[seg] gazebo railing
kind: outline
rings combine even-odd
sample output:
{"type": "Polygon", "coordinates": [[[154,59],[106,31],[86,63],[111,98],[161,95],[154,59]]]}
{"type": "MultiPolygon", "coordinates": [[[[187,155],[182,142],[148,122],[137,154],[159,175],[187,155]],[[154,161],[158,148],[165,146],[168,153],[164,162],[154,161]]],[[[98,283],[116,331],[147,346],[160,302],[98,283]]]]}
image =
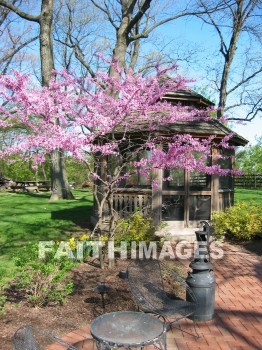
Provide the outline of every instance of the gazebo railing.
{"type": "Polygon", "coordinates": [[[113,202],[114,210],[118,213],[120,217],[125,217],[129,216],[134,213],[138,210],[142,211],[144,215],[150,215],[151,211],[152,199],[151,191],[148,193],[126,192],[123,192],[126,190],[120,192],[118,192],[114,194],[113,198],[113,202]]]}

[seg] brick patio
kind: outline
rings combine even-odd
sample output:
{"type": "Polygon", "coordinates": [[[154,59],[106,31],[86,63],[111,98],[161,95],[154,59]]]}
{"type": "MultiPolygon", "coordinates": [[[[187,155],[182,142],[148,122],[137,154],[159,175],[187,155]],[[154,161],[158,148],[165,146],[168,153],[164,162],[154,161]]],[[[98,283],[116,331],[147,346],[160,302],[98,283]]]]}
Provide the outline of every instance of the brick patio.
{"type": "MultiPolygon", "coordinates": [[[[222,350],[232,349],[237,350],[243,349],[262,350],[262,259],[256,255],[243,252],[237,247],[226,244],[224,246],[224,258],[213,262],[216,279],[216,299],[215,316],[212,321],[197,323],[198,331],[201,337],[199,340],[195,340],[192,321],[188,320],[181,320],[167,335],[167,350],[196,350],[194,349],[203,350],[207,349],[222,350]]],[[[73,331],[62,338],[71,344],[75,345],[82,350],[95,350],[95,345],[89,332],[89,324],[85,328],[73,331]]],[[[65,350],[62,346],[55,344],[49,346],[48,350],[65,350]]],[[[146,347],[149,349],[154,347],[146,347]]]]}

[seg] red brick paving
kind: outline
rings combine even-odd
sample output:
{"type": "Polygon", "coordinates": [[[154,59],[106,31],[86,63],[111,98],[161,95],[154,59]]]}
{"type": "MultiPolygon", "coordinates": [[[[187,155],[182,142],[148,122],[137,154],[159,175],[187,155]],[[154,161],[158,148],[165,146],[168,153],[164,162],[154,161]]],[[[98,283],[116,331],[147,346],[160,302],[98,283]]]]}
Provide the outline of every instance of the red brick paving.
{"type": "MultiPolygon", "coordinates": [[[[224,256],[222,260],[214,260],[213,263],[216,279],[216,296],[215,317],[210,321],[197,323],[197,328],[201,338],[196,340],[192,321],[188,320],[182,320],[171,330],[167,334],[167,350],[203,350],[207,349],[220,350],[262,350],[262,258],[252,254],[246,253],[237,248],[224,243],[224,256]]],[[[80,330],[76,330],[66,335],[63,339],[71,344],[75,345],[81,350],[95,350],[95,345],[90,334],[89,325],[80,330]]],[[[54,343],[48,350],[64,350],[64,348],[54,343]]],[[[154,347],[147,347],[146,350],[150,350],[154,347]]]]}

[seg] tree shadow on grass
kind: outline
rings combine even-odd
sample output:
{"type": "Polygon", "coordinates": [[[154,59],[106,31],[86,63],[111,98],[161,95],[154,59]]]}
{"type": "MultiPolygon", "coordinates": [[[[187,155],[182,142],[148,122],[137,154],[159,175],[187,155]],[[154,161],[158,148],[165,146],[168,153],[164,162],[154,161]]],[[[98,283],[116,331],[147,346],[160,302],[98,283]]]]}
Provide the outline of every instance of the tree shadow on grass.
{"type": "Polygon", "coordinates": [[[51,240],[65,238],[79,230],[85,229],[90,227],[90,219],[93,209],[93,202],[91,197],[87,197],[88,193],[85,191],[77,191],[77,198],[69,201],[64,201],[48,202],[51,193],[12,193],[18,200],[7,204],[10,208],[10,215],[5,215],[1,217],[1,221],[2,225],[0,229],[3,233],[2,242],[0,246],[0,255],[8,254],[9,255],[29,243],[36,243],[41,240],[51,240]]]}
{"type": "MultiPolygon", "coordinates": [[[[43,191],[37,192],[32,192],[20,191],[16,192],[10,191],[8,191],[6,192],[15,195],[21,195],[30,197],[34,198],[41,197],[46,199],[50,199],[51,195],[51,192],[45,191],[44,193],[43,191]]],[[[82,190],[77,190],[77,194],[75,195],[74,193],[74,198],[69,200],[60,200],[63,201],[78,201],[89,202],[93,202],[93,201],[85,197],[88,195],[92,195],[90,191],[82,190]],[[80,194],[81,195],[83,196],[80,198],[78,198],[80,194]]],[[[57,203],[57,201],[55,201],[52,203],[57,203]]],[[[52,201],[50,202],[51,203],[53,202],[52,201]]]]}
{"type": "MultiPolygon", "coordinates": [[[[91,228],[90,220],[93,210],[93,202],[90,198],[86,198],[87,192],[85,191],[78,190],[78,196],[83,193],[82,198],[75,198],[70,200],[70,202],[85,203],[85,205],[81,205],[66,209],[60,209],[51,211],[51,220],[63,220],[70,221],[76,225],[82,228],[91,228]]],[[[42,193],[18,192],[15,194],[35,198],[40,197],[44,199],[49,199],[51,193],[42,193]]],[[[60,203],[65,203],[67,202],[62,200],[60,201],[49,202],[49,205],[56,205],[60,203]]]]}
{"type": "Polygon", "coordinates": [[[84,205],[73,208],[67,209],[63,209],[51,212],[51,219],[54,220],[64,220],[73,222],[73,223],[81,228],[86,228],[90,229],[92,228],[91,221],[91,216],[93,212],[93,206],[91,205],[84,205]]]}
{"type": "Polygon", "coordinates": [[[50,198],[51,194],[50,192],[33,192],[19,191],[13,192],[15,191],[6,191],[6,192],[17,196],[21,196],[21,195],[35,198],[38,197],[42,197],[48,199],[50,198]]]}

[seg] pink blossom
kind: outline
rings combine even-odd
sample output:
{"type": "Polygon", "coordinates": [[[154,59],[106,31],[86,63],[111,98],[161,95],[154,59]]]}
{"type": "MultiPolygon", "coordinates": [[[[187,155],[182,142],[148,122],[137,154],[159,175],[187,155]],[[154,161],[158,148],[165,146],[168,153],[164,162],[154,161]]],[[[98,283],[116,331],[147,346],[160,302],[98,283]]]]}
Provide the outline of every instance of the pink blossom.
{"type": "MultiPolygon", "coordinates": [[[[60,72],[56,71],[56,79],[51,80],[49,87],[34,87],[28,76],[15,71],[11,76],[4,75],[0,76],[0,98],[7,104],[0,106],[0,128],[8,130],[17,124],[25,126],[24,132],[15,137],[12,146],[0,150],[0,158],[8,157],[14,154],[28,154],[33,160],[36,165],[43,162],[46,154],[50,154],[53,150],[60,149],[86,164],[91,168],[93,158],[99,154],[105,156],[114,156],[121,162],[123,155],[123,150],[127,150],[135,155],[146,150],[151,150],[151,158],[132,159],[133,170],[148,177],[150,170],[158,168],[180,168],[212,174],[217,173],[223,175],[236,173],[232,170],[223,169],[217,165],[208,165],[211,147],[234,148],[229,144],[232,134],[224,137],[220,143],[214,144],[215,135],[201,140],[190,135],[182,134],[166,137],[157,132],[164,126],[168,127],[179,122],[189,122],[197,120],[210,120],[210,116],[214,109],[200,110],[179,105],[174,106],[160,99],[168,92],[185,89],[190,81],[180,76],[176,76],[159,85],[159,78],[166,70],[162,71],[158,70],[157,75],[144,78],[140,75],[134,75],[131,71],[127,74],[118,67],[120,78],[111,77],[103,72],[97,73],[96,77],[78,78],[64,70],[60,72]],[[132,135],[136,135],[139,130],[141,135],[136,148],[132,146],[132,135]]],[[[131,173],[127,171],[117,179],[111,180],[117,182],[128,177],[131,173]]],[[[99,175],[93,172],[93,178],[98,179],[99,175]]]]}

